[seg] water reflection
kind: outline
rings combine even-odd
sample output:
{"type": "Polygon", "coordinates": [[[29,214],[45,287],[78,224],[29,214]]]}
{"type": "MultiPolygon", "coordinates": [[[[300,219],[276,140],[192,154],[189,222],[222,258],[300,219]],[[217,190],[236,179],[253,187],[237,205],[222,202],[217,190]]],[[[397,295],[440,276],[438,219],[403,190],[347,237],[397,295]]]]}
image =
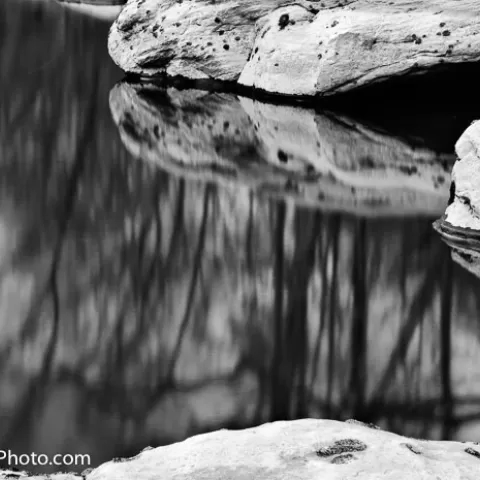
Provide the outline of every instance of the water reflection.
{"type": "Polygon", "coordinates": [[[0,7],[9,20],[1,54],[0,165],[0,448],[20,453],[90,453],[95,464],[113,457],[135,453],[144,446],[167,444],[193,434],[223,427],[244,427],[271,420],[300,417],[360,418],[408,435],[435,438],[475,439],[480,413],[480,382],[476,369],[480,355],[478,280],[451,261],[449,251],[431,228],[431,218],[444,209],[445,183],[438,181],[453,150],[441,150],[406,133],[400,135],[356,121],[257,103],[222,94],[154,90],[154,99],[136,85],[120,84],[111,92],[110,103],[121,136],[109,113],[108,94],[120,76],[105,52],[105,25],[45,3],[26,4],[9,1],[0,7]],[[365,198],[383,198],[381,219],[363,215],[378,212],[365,198]],[[278,195],[257,195],[262,184],[273,185],[278,195]],[[417,176],[395,166],[419,164],[417,176]],[[408,200],[396,202],[404,192],[391,186],[396,182],[406,187],[408,200]],[[60,37],[65,42],[54,57],[49,49],[60,37]],[[294,178],[299,190],[285,190],[286,178],[294,178]],[[286,166],[277,155],[279,147],[288,157],[286,166]],[[372,159],[363,166],[358,159],[368,155],[372,159]],[[301,138],[303,148],[295,147],[294,137],[301,138]],[[370,195],[354,196],[351,187],[370,195]],[[398,216],[413,210],[415,217],[398,216]]]}
{"type": "Polygon", "coordinates": [[[114,87],[110,95],[110,106],[124,143],[132,154],[157,164],[167,171],[198,179],[203,177],[221,184],[246,185],[258,192],[296,200],[300,204],[320,207],[324,210],[348,211],[373,215],[390,214],[437,214],[444,208],[449,182],[449,172],[455,158],[450,151],[440,151],[407,131],[390,132],[378,124],[370,124],[351,117],[330,112],[317,112],[312,109],[268,104],[231,94],[166,88],[150,84],[137,84],[124,82],[114,87]]]}

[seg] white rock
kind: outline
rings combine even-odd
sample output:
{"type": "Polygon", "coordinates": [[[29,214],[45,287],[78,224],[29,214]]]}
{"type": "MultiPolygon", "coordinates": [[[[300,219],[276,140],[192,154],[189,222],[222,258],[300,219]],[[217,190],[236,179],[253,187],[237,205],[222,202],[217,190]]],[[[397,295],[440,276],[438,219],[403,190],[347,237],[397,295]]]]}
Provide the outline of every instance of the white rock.
{"type": "Polygon", "coordinates": [[[330,95],[373,83],[387,78],[422,73],[435,66],[463,62],[472,62],[480,60],[480,31],[478,27],[480,4],[477,0],[405,0],[326,0],[319,2],[304,0],[229,0],[213,2],[209,0],[130,0],[112,27],[109,38],[109,51],[115,62],[126,71],[148,76],[166,73],[195,79],[204,77],[232,81],[271,92],[293,95],[330,95]]]}
{"type": "MultiPolygon", "coordinates": [[[[425,441],[408,438],[373,428],[358,422],[351,423],[328,420],[305,419],[293,421],[276,422],[244,430],[231,431],[223,430],[196,436],[176,444],[144,451],[132,459],[108,462],[86,475],[86,480],[292,480],[338,480],[355,478],[361,480],[478,480],[480,468],[480,445],[471,442],[425,441]]],[[[59,476],[51,475],[51,480],[61,480],[59,476]]]]}
{"type": "MultiPolygon", "coordinates": [[[[458,140],[455,147],[458,158],[454,165],[452,172],[452,179],[450,204],[446,209],[444,221],[447,222],[446,229],[448,225],[465,229],[469,229],[480,230],[480,121],[476,121],[470,125],[458,140]]],[[[457,233],[462,236],[462,231],[460,229],[457,233]]],[[[463,234],[469,235],[468,230],[463,232],[463,234]]]]}
{"type": "Polygon", "coordinates": [[[260,193],[292,199],[296,202],[329,210],[350,211],[360,214],[375,215],[438,214],[443,211],[449,183],[448,171],[454,159],[453,155],[437,153],[408,138],[395,136],[351,118],[304,108],[273,105],[230,94],[158,88],[153,85],[122,83],[113,89],[110,96],[112,115],[125,145],[134,155],[158,165],[172,173],[232,186],[245,185],[260,193]]]}

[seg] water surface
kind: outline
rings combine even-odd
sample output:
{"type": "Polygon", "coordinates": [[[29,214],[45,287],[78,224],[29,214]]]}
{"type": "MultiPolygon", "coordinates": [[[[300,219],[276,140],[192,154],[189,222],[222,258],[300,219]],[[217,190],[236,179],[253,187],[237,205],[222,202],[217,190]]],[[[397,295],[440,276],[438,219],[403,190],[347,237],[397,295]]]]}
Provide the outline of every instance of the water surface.
{"type": "Polygon", "coordinates": [[[440,439],[477,440],[480,435],[480,279],[451,260],[450,251],[430,226],[446,206],[455,139],[472,118],[475,112],[393,112],[367,120],[345,114],[267,105],[230,94],[160,89],[126,82],[106,53],[107,24],[50,2],[6,0],[1,4],[0,93],[0,448],[19,453],[90,453],[94,466],[113,457],[135,454],[147,445],[165,445],[195,434],[221,428],[243,428],[274,420],[312,417],[365,420],[405,435],[440,439]]]}

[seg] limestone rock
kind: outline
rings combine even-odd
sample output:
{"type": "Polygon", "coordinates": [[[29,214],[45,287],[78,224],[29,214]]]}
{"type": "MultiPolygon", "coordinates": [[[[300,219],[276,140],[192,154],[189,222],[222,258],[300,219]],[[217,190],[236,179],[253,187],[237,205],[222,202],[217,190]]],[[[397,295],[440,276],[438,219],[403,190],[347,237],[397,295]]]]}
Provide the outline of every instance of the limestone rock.
{"type": "Polygon", "coordinates": [[[458,140],[455,147],[458,158],[454,165],[452,172],[452,180],[450,190],[450,200],[444,216],[436,225],[438,230],[446,237],[460,241],[465,238],[465,241],[478,239],[480,227],[480,121],[476,121],[470,125],[458,140]]]}
{"type": "MultiPolygon", "coordinates": [[[[409,438],[372,428],[365,424],[327,420],[306,419],[302,420],[276,422],[249,429],[233,431],[222,430],[193,437],[185,441],[164,447],[145,450],[134,458],[108,462],[87,474],[85,480],[224,480],[286,480],[295,479],[314,480],[318,479],[333,480],[351,478],[364,480],[477,480],[480,469],[480,446],[472,442],[423,441],[409,438]]],[[[58,476],[52,475],[51,480],[61,480],[58,476]]]]}
{"type": "Polygon", "coordinates": [[[480,14],[480,3],[475,0],[420,0],[413,3],[409,0],[326,0],[319,2],[304,0],[225,0],[214,2],[207,0],[129,0],[109,33],[109,51],[115,62],[125,71],[146,76],[162,74],[178,75],[193,79],[206,78],[229,81],[275,93],[294,95],[315,95],[324,96],[347,91],[392,77],[423,73],[436,66],[480,60],[480,33],[477,20],[480,14]]]}
{"type": "Polygon", "coordinates": [[[122,140],[130,152],[172,173],[227,185],[246,185],[261,194],[292,199],[296,202],[329,210],[350,211],[367,215],[398,214],[438,214],[444,207],[449,182],[448,171],[454,159],[453,155],[433,151],[416,139],[396,136],[351,118],[305,108],[273,105],[225,93],[208,93],[197,90],[164,89],[152,84],[121,83],[111,91],[110,104],[114,120],[118,126],[122,140]]]}

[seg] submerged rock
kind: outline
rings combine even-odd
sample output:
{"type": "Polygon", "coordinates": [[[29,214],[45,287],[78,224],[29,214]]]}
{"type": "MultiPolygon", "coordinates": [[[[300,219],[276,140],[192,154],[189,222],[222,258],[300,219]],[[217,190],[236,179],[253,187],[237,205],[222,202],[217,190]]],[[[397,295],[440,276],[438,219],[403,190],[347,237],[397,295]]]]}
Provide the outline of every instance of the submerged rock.
{"type": "MultiPolygon", "coordinates": [[[[454,479],[477,480],[480,467],[480,446],[472,442],[424,441],[409,438],[373,428],[365,424],[327,420],[306,419],[271,423],[249,429],[233,431],[223,430],[196,436],[179,443],[154,449],[146,449],[134,458],[113,460],[82,476],[86,480],[222,480],[227,478],[231,480],[273,480],[296,479],[315,480],[320,478],[326,480],[353,478],[360,480],[390,479],[401,480],[423,479],[448,480],[454,479]]],[[[51,480],[71,480],[82,477],[52,475],[51,480]]],[[[0,478],[13,478],[4,474],[0,474],[0,478]]],[[[17,473],[15,478],[27,478],[17,473]]],[[[39,476],[30,478],[41,479],[46,477],[39,476]]]]}
{"type": "Polygon", "coordinates": [[[121,83],[111,91],[110,104],[114,120],[118,126],[122,140],[130,152],[175,174],[226,185],[246,185],[258,192],[329,210],[340,210],[372,215],[393,215],[438,214],[442,210],[449,183],[448,171],[455,156],[437,152],[422,144],[418,139],[398,136],[348,117],[326,112],[319,113],[312,109],[268,104],[231,94],[161,88],[152,84],[121,83]]]}
{"type": "Polygon", "coordinates": [[[214,2],[207,0],[129,0],[109,33],[109,51],[115,62],[125,71],[146,76],[165,74],[196,79],[208,78],[233,82],[275,93],[294,95],[329,95],[347,91],[393,77],[403,77],[426,72],[435,66],[480,61],[480,33],[477,20],[480,14],[480,3],[473,0],[420,0],[412,4],[411,0],[352,0],[312,2],[307,0],[225,0],[214,2]]]}

